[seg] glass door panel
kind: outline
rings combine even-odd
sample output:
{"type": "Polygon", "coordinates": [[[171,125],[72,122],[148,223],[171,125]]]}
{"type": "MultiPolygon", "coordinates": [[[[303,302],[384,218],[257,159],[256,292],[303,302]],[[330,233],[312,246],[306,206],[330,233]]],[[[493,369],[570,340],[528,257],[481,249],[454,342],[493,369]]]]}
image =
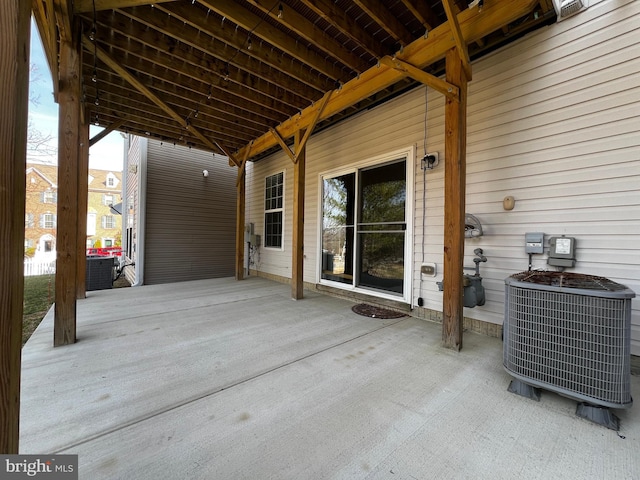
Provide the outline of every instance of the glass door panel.
{"type": "Polygon", "coordinates": [[[406,206],[406,162],[403,160],[372,168],[360,170],[359,179],[359,220],[357,226],[358,248],[358,268],[357,285],[402,294],[404,289],[405,234],[406,226],[405,214],[406,206]]]}
{"type": "Polygon", "coordinates": [[[345,175],[323,179],[323,209],[321,278],[342,283],[353,284],[354,234],[355,190],[355,173],[350,173],[345,175]]]}

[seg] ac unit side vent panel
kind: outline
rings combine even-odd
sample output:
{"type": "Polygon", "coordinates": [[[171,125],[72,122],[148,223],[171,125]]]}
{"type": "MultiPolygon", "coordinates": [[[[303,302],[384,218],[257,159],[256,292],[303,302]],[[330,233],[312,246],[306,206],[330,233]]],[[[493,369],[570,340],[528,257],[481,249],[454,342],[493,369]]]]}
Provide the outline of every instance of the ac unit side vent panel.
{"type": "Polygon", "coordinates": [[[557,20],[560,21],[572,16],[588,8],[589,4],[588,0],[554,0],[554,5],[556,12],[557,16],[557,20]]]}
{"type": "Polygon", "coordinates": [[[530,385],[550,390],[577,400],[607,407],[626,408],[632,405],[630,381],[630,333],[631,299],[635,294],[629,289],[613,291],[607,294],[600,291],[591,296],[592,291],[519,282],[510,278],[505,281],[506,285],[503,362],[506,370],[514,377],[530,385]]]}

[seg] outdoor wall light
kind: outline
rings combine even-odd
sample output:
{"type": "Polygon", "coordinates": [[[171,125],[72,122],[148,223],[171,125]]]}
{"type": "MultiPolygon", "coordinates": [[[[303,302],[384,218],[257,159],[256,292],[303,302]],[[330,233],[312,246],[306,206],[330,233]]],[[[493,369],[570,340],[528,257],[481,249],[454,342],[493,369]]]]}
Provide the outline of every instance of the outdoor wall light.
{"type": "Polygon", "coordinates": [[[205,177],[205,178],[209,176],[209,174],[208,169],[207,171],[206,169],[202,171],[203,177],[205,177]]]}

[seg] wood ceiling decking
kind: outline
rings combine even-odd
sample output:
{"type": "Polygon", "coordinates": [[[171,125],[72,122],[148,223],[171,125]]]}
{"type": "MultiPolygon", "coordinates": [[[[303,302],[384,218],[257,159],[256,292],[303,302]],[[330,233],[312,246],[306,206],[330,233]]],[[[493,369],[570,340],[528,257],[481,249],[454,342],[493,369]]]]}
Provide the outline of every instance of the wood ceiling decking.
{"type": "MultiPolygon", "coordinates": [[[[33,10],[54,77],[57,71],[57,51],[59,40],[71,31],[80,32],[82,48],[82,83],[85,118],[92,124],[219,153],[238,152],[257,139],[314,105],[329,91],[337,91],[372,68],[380,68],[381,58],[397,55],[400,59],[405,48],[420,39],[429,40],[429,32],[448,22],[442,1],[422,0],[203,0],[156,1],[124,0],[33,0],[33,10]]],[[[506,19],[504,25],[470,44],[467,48],[472,59],[506,43],[531,30],[556,20],[551,0],[530,1],[525,14],[514,19],[506,19]]],[[[394,96],[414,86],[416,82],[405,76],[393,84],[373,91],[366,98],[344,104],[340,110],[322,119],[317,128],[322,128],[394,96]]],[[[281,146],[274,142],[248,155],[255,161],[281,146]]],[[[482,17],[477,5],[468,8],[465,0],[449,0],[456,12],[475,8],[479,22],[482,17]]],[[[426,67],[424,71],[438,75],[443,71],[444,61],[438,60],[426,67]]],[[[482,10],[487,10],[511,0],[484,0],[482,10]]]]}

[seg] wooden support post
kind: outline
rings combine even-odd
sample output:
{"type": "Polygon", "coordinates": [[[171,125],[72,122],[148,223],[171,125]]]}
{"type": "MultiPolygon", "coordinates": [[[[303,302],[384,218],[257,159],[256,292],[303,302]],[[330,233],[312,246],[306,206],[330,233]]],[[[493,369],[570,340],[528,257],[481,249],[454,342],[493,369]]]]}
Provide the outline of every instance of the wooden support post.
{"type": "Polygon", "coordinates": [[[56,236],[57,257],[55,283],[54,332],[54,346],[60,346],[74,343],[76,339],[77,252],[78,236],[78,189],[80,123],[80,105],[81,95],[79,46],[69,41],[61,41],[60,50],[59,114],[58,181],[57,238],[56,236]]]}
{"type": "Polygon", "coordinates": [[[77,250],[77,274],[76,283],[77,299],[82,299],[86,298],[86,251],[88,200],[88,181],[89,139],[89,123],[82,123],[80,126],[80,145],[78,176],[78,227],[77,250]]]}
{"type": "Polygon", "coordinates": [[[300,131],[297,131],[294,136],[294,148],[297,160],[294,164],[293,208],[292,256],[292,274],[291,283],[292,299],[297,300],[303,298],[303,289],[304,237],[304,208],[305,188],[306,146],[301,144],[302,135],[300,131]]]}
{"type": "Polygon", "coordinates": [[[0,454],[18,454],[19,441],[21,350],[24,280],[24,231],[26,164],[26,145],[28,110],[30,18],[32,3],[21,0],[0,1],[0,108],[3,118],[0,122],[0,454]]]}
{"type": "Polygon", "coordinates": [[[236,280],[240,280],[244,279],[244,256],[245,242],[244,238],[245,204],[246,174],[246,170],[239,168],[238,172],[237,185],[236,223],[236,259],[235,274],[236,280]]]}
{"type": "Polygon", "coordinates": [[[446,98],[445,111],[445,190],[444,233],[443,312],[443,346],[458,350],[462,349],[463,327],[463,277],[465,197],[466,175],[466,123],[467,79],[462,60],[457,49],[453,48],[446,53],[446,81],[460,87],[460,102],[446,98]]]}

